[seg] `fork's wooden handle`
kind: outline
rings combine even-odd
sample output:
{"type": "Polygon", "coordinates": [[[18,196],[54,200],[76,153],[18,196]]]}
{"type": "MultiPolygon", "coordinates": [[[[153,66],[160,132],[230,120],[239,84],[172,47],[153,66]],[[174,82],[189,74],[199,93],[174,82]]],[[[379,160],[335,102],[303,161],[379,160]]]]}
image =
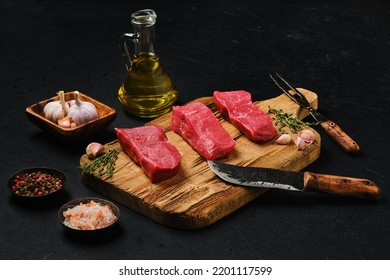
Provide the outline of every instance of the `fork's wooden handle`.
{"type": "Polygon", "coordinates": [[[359,145],[350,137],[334,122],[330,120],[328,120],[323,122],[322,121],[321,125],[327,134],[331,136],[341,147],[343,150],[349,153],[355,153],[359,151],[360,149],[359,145]]]}
{"type": "Polygon", "coordinates": [[[304,181],[305,191],[309,191],[324,192],[331,194],[345,195],[377,200],[381,198],[381,191],[379,187],[372,181],[367,179],[347,177],[342,176],[319,174],[314,173],[310,172],[304,172],[304,181]]]}

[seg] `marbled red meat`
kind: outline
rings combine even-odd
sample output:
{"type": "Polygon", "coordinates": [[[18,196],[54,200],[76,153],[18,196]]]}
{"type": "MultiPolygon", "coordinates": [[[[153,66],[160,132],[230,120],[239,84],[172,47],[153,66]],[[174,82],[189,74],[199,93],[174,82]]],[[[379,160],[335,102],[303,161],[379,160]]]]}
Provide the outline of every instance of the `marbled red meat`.
{"type": "Polygon", "coordinates": [[[180,167],[181,155],[176,148],[168,140],[162,127],[155,125],[151,125],[149,126],[143,126],[132,128],[115,128],[116,133],[122,150],[136,163],[141,167],[144,172],[150,179],[153,183],[167,179],[177,174],[180,167]]]}
{"type": "Polygon", "coordinates": [[[194,102],[183,106],[174,106],[172,112],[171,129],[175,132],[182,136],[185,141],[206,160],[213,160],[226,157],[234,150],[235,143],[231,136],[226,131],[210,109],[207,106],[200,102],[194,102]]]}
{"type": "Polygon", "coordinates": [[[250,140],[256,142],[264,142],[273,139],[277,134],[277,132],[270,117],[253,103],[252,102],[251,94],[249,92],[242,90],[230,91],[225,92],[215,91],[213,95],[214,102],[223,117],[236,127],[250,140]]]}

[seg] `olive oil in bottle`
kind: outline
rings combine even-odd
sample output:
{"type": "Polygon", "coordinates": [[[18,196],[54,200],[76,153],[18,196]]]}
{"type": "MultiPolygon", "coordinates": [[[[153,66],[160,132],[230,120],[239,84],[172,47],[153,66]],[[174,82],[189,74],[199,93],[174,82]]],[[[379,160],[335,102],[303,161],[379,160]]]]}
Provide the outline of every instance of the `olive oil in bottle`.
{"type": "Polygon", "coordinates": [[[155,52],[154,45],[154,25],[156,21],[156,15],[153,10],[140,10],[132,14],[132,22],[134,29],[134,33],[126,33],[121,36],[121,43],[120,45],[128,72],[127,78],[118,90],[118,98],[130,114],[140,117],[149,118],[156,117],[170,111],[172,107],[178,98],[178,92],[167,73],[163,69],[158,56],[155,52]],[[135,45],[135,53],[131,58],[129,54],[126,41],[131,39],[135,45]]]}
{"type": "Polygon", "coordinates": [[[174,85],[169,77],[162,67],[158,56],[151,53],[140,53],[139,55],[135,56],[132,61],[132,65],[129,71],[129,76],[119,89],[118,96],[119,100],[131,114],[141,117],[156,117],[170,111],[174,103],[177,101],[178,93],[174,85]]]}

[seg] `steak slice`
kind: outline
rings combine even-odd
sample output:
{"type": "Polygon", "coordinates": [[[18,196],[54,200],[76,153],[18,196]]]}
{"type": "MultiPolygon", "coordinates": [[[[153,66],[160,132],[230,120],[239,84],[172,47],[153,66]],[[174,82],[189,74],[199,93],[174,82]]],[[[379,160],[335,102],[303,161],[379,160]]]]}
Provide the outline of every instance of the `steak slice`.
{"type": "Polygon", "coordinates": [[[223,117],[236,127],[250,140],[256,142],[264,142],[273,139],[277,134],[277,132],[270,117],[253,103],[249,92],[242,90],[230,91],[225,92],[215,91],[213,95],[214,102],[223,117]]]}
{"type": "Polygon", "coordinates": [[[200,102],[195,102],[182,106],[174,106],[172,112],[172,117],[170,126],[173,131],[177,133],[196,151],[206,160],[212,160],[226,157],[234,150],[235,143],[231,136],[226,131],[210,109],[207,106],[200,102]]]}
{"type": "Polygon", "coordinates": [[[181,155],[176,148],[168,140],[162,127],[155,125],[148,126],[143,126],[132,128],[115,128],[116,133],[122,150],[136,163],[141,167],[143,171],[150,179],[152,183],[164,180],[174,176],[178,173],[180,167],[181,155]]]}

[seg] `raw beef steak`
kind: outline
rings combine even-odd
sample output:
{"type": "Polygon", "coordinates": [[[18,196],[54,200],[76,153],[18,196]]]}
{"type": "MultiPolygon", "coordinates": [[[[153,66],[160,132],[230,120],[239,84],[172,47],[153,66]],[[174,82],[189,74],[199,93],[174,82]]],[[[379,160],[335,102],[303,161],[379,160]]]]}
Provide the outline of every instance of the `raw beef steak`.
{"type": "Polygon", "coordinates": [[[180,167],[181,155],[176,148],[168,140],[162,127],[155,125],[151,125],[149,126],[143,126],[132,128],[115,128],[116,133],[122,150],[136,163],[141,167],[144,172],[150,179],[153,183],[172,177],[178,173],[180,167]]]}
{"type": "Polygon", "coordinates": [[[231,136],[226,131],[210,109],[207,106],[200,102],[194,102],[183,106],[174,106],[172,112],[171,129],[175,132],[182,136],[185,141],[206,160],[212,160],[226,157],[234,150],[235,143],[231,136]]]}
{"type": "Polygon", "coordinates": [[[213,95],[214,102],[219,110],[222,116],[236,127],[250,140],[256,142],[262,142],[270,140],[276,136],[277,132],[270,117],[253,103],[252,102],[250,93],[243,90],[236,91],[229,91],[225,92],[215,91],[213,95]]]}

